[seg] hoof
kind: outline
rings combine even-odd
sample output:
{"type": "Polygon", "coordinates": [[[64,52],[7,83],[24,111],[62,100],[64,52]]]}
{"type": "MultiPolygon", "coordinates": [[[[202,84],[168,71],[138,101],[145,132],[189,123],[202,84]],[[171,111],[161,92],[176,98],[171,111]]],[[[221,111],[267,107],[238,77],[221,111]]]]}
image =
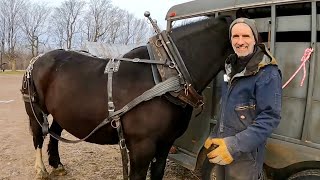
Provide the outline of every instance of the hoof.
{"type": "Polygon", "coordinates": [[[63,176],[67,174],[67,172],[64,167],[64,166],[60,164],[57,168],[53,169],[51,173],[50,174],[50,175],[55,176],[63,176]]]}
{"type": "Polygon", "coordinates": [[[49,175],[47,171],[42,171],[38,172],[36,176],[36,180],[48,180],[49,179],[49,175]]]}

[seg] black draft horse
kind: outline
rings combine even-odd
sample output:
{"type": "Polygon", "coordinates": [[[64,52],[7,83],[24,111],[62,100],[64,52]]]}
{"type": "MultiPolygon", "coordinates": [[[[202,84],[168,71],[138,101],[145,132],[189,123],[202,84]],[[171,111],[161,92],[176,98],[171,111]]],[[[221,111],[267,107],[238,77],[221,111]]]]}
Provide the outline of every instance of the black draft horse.
{"type": "MultiPolygon", "coordinates": [[[[32,73],[33,84],[38,97],[35,103],[35,116],[32,111],[30,102],[25,102],[26,111],[29,116],[36,156],[35,166],[37,173],[37,177],[42,178],[48,175],[42,160],[43,135],[42,130],[37,121],[36,117],[43,122],[41,110],[47,114],[51,114],[54,119],[49,129],[60,136],[63,129],[67,131],[76,137],[81,138],[86,136],[104,119],[108,117],[107,102],[107,75],[103,72],[108,61],[101,59],[84,55],[76,52],[61,50],[54,50],[43,55],[34,63],[32,73]]],[[[130,180],[145,179],[151,162],[151,179],[162,179],[169,150],[175,140],[184,133],[188,126],[193,108],[189,105],[183,108],[170,102],[164,97],[157,97],[140,104],[121,117],[125,138],[129,152],[130,168],[130,180]]],[[[228,36],[228,29],[230,24],[229,17],[222,16],[217,18],[209,18],[173,29],[171,36],[177,47],[194,82],[193,86],[198,92],[202,91],[224,66],[224,61],[232,51],[228,36]]],[[[150,64],[122,62],[118,72],[114,73],[113,86],[113,94],[116,110],[121,108],[133,99],[154,86],[154,82],[151,70],[150,64]]],[[[98,144],[116,144],[119,140],[116,130],[108,124],[101,128],[85,141],[98,144]]],[[[51,136],[48,147],[49,163],[54,169],[63,169],[58,150],[58,141],[51,136]]],[[[144,46],[133,49],[123,57],[149,59],[147,48],[144,46]]],[[[25,88],[24,93],[29,92],[25,88]]]]}

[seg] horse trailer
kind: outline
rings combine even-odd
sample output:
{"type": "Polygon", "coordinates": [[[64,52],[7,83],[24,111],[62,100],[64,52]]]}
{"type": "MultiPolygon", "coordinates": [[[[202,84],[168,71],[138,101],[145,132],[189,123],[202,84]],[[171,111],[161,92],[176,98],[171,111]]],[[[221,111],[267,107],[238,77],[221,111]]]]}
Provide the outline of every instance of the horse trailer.
{"type": "MultiPolygon", "coordinates": [[[[168,32],[172,27],[173,22],[198,17],[225,15],[235,16],[236,11],[240,8],[251,18],[255,20],[262,40],[267,46],[278,61],[284,83],[300,68],[301,70],[283,90],[282,103],[282,118],[280,124],[267,141],[265,163],[264,168],[265,176],[269,179],[320,179],[320,57],[318,56],[320,45],[320,1],[316,0],[225,0],[221,1],[203,0],[196,0],[174,6],[170,8],[166,16],[168,32]],[[304,64],[301,60],[304,53],[307,48],[312,48],[313,52],[309,60],[304,64]],[[305,80],[302,85],[301,81],[304,77],[303,68],[305,68],[305,80]]],[[[211,132],[216,123],[219,115],[222,76],[222,71],[204,91],[205,104],[200,115],[197,116],[201,110],[195,109],[187,131],[180,138],[175,141],[176,152],[168,155],[170,159],[191,170],[202,170],[204,175],[207,172],[212,173],[212,168],[207,169],[203,165],[206,160],[206,152],[203,146],[204,142],[211,132]]],[[[212,179],[206,178],[203,174],[203,179],[212,179]]]]}

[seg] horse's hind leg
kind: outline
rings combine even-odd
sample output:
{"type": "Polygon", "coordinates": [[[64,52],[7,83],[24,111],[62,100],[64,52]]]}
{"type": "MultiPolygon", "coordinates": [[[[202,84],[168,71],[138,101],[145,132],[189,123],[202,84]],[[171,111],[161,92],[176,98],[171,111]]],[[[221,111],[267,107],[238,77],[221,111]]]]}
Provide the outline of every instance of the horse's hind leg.
{"type": "MultiPolygon", "coordinates": [[[[64,167],[60,160],[59,152],[58,147],[58,140],[57,140],[51,136],[50,137],[50,138],[48,146],[48,150],[49,161],[49,165],[53,167],[53,172],[52,170],[51,175],[55,176],[59,176],[66,175],[66,172],[64,167]]],[[[54,119],[50,127],[50,131],[53,132],[58,135],[61,136],[62,128],[54,119]]]]}
{"type": "Polygon", "coordinates": [[[151,180],[162,180],[164,173],[164,171],[166,164],[167,157],[172,144],[170,144],[170,145],[166,143],[166,144],[159,145],[157,146],[157,150],[155,156],[155,157],[151,163],[151,180]]]}
{"type": "Polygon", "coordinates": [[[40,122],[44,122],[43,121],[42,113],[35,108],[34,111],[35,109],[36,117],[34,114],[31,109],[30,103],[25,103],[26,110],[29,116],[30,123],[30,127],[32,132],[33,138],[34,147],[36,151],[36,159],[35,163],[36,175],[36,179],[47,179],[49,175],[44,165],[42,157],[42,150],[44,139],[43,132],[42,134],[42,129],[39,124],[38,125],[37,118],[40,122]]]}

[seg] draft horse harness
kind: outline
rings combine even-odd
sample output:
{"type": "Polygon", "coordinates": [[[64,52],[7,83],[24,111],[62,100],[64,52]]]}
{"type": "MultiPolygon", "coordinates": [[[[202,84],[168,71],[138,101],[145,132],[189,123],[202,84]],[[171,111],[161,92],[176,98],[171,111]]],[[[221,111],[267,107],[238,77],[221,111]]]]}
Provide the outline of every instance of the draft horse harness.
{"type": "Polygon", "coordinates": [[[126,58],[116,58],[109,60],[104,72],[104,73],[108,75],[107,89],[108,101],[108,108],[109,116],[103,120],[100,124],[85,137],[77,140],[69,140],[62,137],[49,130],[49,124],[46,113],[42,111],[38,104],[36,104],[36,93],[35,88],[32,82],[32,73],[33,66],[39,56],[31,60],[25,74],[23,86],[21,91],[23,95],[23,101],[31,103],[31,108],[38,123],[41,126],[44,136],[49,133],[52,137],[60,141],[68,143],[77,143],[85,140],[98,130],[100,128],[109,123],[112,127],[117,129],[119,140],[119,144],[122,158],[123,168],[123,178],[127,180],[128,178],[128,152],[124,138],[122,125],[120,119],[121,116],[143,101],[147,101],[155,97],[164,95],[170,102],[183,106],[188,104],[196,108],[203,106],[203,98],[192,86],[193,81],[183,61],[177,48],[166,30],[161,32],[158,26],[151,18],[149,12],[147,12],[143,15],[148,18],[157,34],[155,36],[151,37],[147,46],[150,57],[150,59],[140,59],[136,58],[132,59],[126,58]],[[136,63],[146,63],[151,64],[155,82],[156,85],[143,93],[137,97],[120,109],[115,111],[112,94],[112,81],[113,73],[118,71],[121,61],[126,61],[136,63]],[[43,124],[38,120],[34,108],[41,110],[44,120],[43,124]]]}

